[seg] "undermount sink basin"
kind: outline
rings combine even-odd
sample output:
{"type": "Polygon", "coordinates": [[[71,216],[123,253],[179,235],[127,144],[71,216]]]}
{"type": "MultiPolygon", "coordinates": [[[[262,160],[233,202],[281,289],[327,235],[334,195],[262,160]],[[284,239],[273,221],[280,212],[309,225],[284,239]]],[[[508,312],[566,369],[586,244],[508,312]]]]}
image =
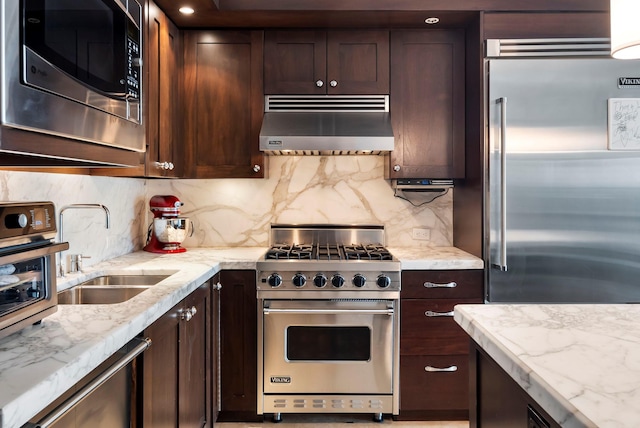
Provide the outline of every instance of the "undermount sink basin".
{"type": "Polygon", "coordinates": [[[57,296],[59,304],[112,304],[125,302],[130,299],[165,279],[170,275],[164,275],[152,274],[144,275],[108,274],[91,279],[73,287],[59,292],[57,296]]]}
{"type": "Polygon", "coordinates": [[[170,275],[143,275],[110,274],[108,275],[100,276],[86,281],[78,285],[77,287],[84,286],[127,286],[131,285],[140,286],[151,286],[156,284],[167,278],[170,275]]]}
{"type": "Polygon", "coordinates": [[[79,285],[58,293],[58,304],[109,304],[120,303],[126,301],[151,287],[149,286],[121,286],[117,287],[101,286],[83,286],[79,285]]]}

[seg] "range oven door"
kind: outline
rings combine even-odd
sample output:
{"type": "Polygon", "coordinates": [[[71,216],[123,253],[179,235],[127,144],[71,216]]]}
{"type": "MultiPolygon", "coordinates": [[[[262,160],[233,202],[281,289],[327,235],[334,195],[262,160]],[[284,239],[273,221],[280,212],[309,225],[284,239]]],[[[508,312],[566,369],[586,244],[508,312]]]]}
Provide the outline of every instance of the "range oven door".
{"type": "Polygon", "coordinates": [[[263,381],[264,393],[359,394],[389,394],[393,393],[394,322],[397,306],[394,300],[265,300],[263,304],[263,381]]]}

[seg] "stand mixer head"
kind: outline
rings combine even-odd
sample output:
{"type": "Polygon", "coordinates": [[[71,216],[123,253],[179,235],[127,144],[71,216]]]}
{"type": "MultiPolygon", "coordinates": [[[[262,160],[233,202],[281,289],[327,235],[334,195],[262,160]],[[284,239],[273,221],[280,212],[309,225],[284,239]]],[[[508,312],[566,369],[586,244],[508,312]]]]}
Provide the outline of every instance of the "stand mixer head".
{"type": "Polygon", "coordinates": [[[188,235],[191,223],[187,217],[179,217],[180,213],[180,208],[183,204],[176,196],[170,195],[155,195],[150,200],[150,209],[154,216],[152,223],[149,227],[147,238],[147,244],[143,250],[155,253],[179,253],[184,252],[187,250],[180,245],[188,235]]]}

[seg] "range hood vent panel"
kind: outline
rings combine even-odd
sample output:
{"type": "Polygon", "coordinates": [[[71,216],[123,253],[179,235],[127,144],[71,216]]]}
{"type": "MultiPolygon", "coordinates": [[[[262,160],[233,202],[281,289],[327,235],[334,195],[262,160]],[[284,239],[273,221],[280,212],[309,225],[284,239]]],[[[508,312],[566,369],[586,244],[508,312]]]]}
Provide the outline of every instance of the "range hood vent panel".
{"type": "Polygon", "coordinates": [[[260,134],[260,150],[271,155],[333,155],[384,154],[394,149],[394,137],[390,119],[388,95],[375,95],[371,96],[265,96],[265,113],[260,134]]]}

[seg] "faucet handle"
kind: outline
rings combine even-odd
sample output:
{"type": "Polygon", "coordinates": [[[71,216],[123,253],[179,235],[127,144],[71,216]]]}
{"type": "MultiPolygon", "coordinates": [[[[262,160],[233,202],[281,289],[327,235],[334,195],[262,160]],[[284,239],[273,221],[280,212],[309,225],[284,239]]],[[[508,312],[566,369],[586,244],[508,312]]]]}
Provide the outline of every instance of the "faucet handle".
{"type": "Polygon", "coordinates": [[[70,272],[82,272],[83,259],[90,258],[92,257],[80,254],[72,254],[69,256],[70,260],[70,272]]]}

